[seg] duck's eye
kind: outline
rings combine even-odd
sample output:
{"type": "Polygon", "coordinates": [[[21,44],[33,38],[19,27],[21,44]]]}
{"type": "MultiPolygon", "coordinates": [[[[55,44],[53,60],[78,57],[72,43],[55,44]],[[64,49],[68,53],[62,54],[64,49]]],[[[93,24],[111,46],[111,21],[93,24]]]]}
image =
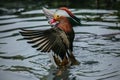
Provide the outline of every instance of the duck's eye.
{"type": "Polygon", "coordinates": [[[57,15],[57,19],[58,18],[61,16],[57,15]]]}

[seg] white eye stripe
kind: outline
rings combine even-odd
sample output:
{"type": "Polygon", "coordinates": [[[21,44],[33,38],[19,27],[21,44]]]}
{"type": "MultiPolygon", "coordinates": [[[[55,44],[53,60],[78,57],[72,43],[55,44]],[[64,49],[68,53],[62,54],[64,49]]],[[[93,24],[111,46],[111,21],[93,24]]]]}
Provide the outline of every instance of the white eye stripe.
{"type": "Polygon", "coordinates": [[[63,16],[68,17],[70,17],[68,13],[66,11],[62,10],[57,10],[55,13],[55,15],[63,16]]]}

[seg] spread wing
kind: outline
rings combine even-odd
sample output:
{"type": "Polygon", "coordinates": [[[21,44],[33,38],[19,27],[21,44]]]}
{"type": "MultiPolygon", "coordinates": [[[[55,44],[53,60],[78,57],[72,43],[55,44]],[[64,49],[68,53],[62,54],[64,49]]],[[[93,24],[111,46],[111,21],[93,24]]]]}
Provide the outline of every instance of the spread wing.
{"type": "Polygon", "coordinates": [[[49,22],[53,17],[54,12],[51,11],[43,7],[43,9],[42,9],[48,21],[49,22]]]}
{"type": "Polygon", "coordinates": [[[20,32],[23,37],[24,35],[24,39],[26,39],[29,41],[27,42],[34,45],[31,46],[38,49],[36,50],[40,50],[42,52],[50,52],[52,50],[55,54],[59,55],[61,59],[65,58],[63,57],[66,56],[68,48],[69,48],[69,42],[67,37],[64,31],[63,31],[58,28],[55,27],[50,29],[44,30],[23,30],[23,28],[21,32],[20,32]]]}

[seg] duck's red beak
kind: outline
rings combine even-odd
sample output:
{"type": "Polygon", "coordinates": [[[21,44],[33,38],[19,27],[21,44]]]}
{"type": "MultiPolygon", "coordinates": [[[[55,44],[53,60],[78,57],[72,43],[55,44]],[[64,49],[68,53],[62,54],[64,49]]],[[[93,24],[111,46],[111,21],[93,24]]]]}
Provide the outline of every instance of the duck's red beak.
{"type": "Polygon", "coordinates": [[[49,20],[49,23],[52,24],[56,23],[56,20],[53,18],[49,20]]]}

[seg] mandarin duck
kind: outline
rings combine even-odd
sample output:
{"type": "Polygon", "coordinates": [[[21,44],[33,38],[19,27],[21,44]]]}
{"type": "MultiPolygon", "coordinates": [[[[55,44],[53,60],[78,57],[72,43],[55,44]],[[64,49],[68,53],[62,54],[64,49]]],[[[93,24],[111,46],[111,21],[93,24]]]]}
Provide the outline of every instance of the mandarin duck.
{"type": "Polygon", "coordinates": [[[55,66],[60,68],[63,67],[67,67],[67,66],[79,64],[79,62],[78,62],[73,54],[73,43],[75,35],[73,28],[73,26],[82,24],[80,23],[80,19],[79,19],[75,16],[73,14],[69,9],[65,7],[62,7],[60,8],[53,13],[48,10],[49,9],[43,8],[43,11],[49,21],[49,22],[53,27],[50,28],[46,30],[25,30],[23,28],[21,32],[20,30],[21,35],[25,38],[24,39],[28,40],[27,42],[34,45],[31,46],[34,48],[38,48],[36,49],[42,52],[50,52],[50,53],[52,57],[52,60],[55,66]],[[53,25],[52,25],[53,23],[57,23],[53,25]],[[53,53],[51,53],[52,50],[53,53]]]}

